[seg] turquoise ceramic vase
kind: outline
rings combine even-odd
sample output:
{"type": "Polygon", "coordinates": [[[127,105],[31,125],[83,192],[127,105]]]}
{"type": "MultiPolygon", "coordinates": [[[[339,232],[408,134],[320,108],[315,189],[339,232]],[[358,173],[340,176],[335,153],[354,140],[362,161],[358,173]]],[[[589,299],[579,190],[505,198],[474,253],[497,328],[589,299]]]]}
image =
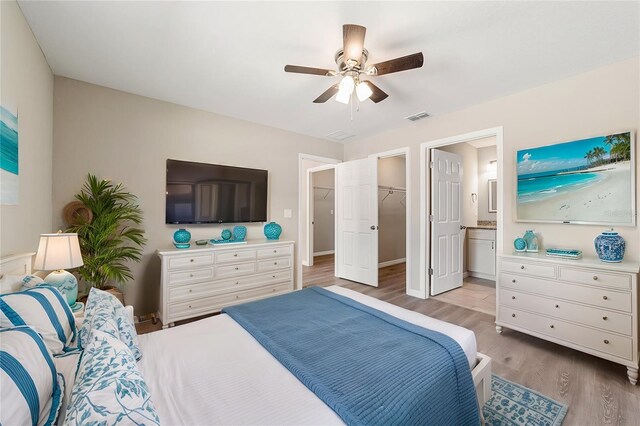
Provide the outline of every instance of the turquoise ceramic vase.
{"type": "Polygon", "coordinates": [[[244,241],[246,237],[247,232],[247,228],[244,226],[235,226],[233,229],[233,236],[236,241],[244,241]]]}
{"type": "Polygon", "coordinates": [[[624,239],[611,229],[612,230],[603,232],[594,239],[594,244],[596,252],[600,260],[604,262],[615,263],[621,262],[623,260],[626,244],[624,239]]]}
{"type": "Polygon", "coordinates": [[[539,250],[539,244],[538,239],[536,235],[533,230],[527,230],[524,235],[523,238],[525,240],[526,244],[526,251],[529,252],[538,252],[539,250]]]}
{"type": "Polygon", "coordinates": [[[175,243],[180,244],[185,244],[190,242],[191,236],[190,232],[185,229],[181,228],[174,233],[173,238],[175,243]]]}
{"type": "Polygon", "coordinates": [[[275,222],[270,222],[264,226],[264,233],[265,237],[269,240],[278,240],[282,232],[282,227],[278,224],[275,222]]]}
{"type": "Polygon", "coordinates": [[[221,234],[222,239],[225,240],[230,240],[232,236],[232,234],[230,230],[226,229],[224,229],[221,234]]]}

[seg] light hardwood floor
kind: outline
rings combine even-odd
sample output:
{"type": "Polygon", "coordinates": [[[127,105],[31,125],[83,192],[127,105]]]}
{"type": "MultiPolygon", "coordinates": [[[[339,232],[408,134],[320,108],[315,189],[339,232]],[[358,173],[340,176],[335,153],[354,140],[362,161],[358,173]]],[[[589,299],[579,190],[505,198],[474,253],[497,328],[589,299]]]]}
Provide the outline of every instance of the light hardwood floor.
{"type": "Polygon", "coordinates": [[[626,367],[517,332],[505,329],[502,335],[496,334],[494,322],[495,317],[475,310],[467,309],[435,299],[422,300],[405,295],[405,270],[403,264],[381,269],[379,287],[375,288],[334,277],[333,256],[315,257],[314,267],[303,267],[303,286],[317,285],[321,286],[340,285],[417,312],[468,328],[475,333],[479,351],[493,358],[493,372],[507,379],[538,391],[545,395],[568,405],[569,409],[564,425],[640,425],[640,386],[632,386],[627,379],[626,367]]]}
{"type": "Polygon", "coordinates": [[[433,299],[456,305],[465,308],[474,310],[495,316],[496,312],[496,293],[495,282],[483,279],[473,277],[469,277],[464,279],[462,287],[455,289],[433,297],[433,299]]]}

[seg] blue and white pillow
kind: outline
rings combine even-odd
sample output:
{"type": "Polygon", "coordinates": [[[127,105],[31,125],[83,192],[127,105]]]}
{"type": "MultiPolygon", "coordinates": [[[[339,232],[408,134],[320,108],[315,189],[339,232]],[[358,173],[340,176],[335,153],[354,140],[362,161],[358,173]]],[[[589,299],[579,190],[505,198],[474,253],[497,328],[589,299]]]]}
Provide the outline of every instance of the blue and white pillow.
{"type": "Polygon", "coordinates": [[[84,350],[69,405],[66,412],[65,425],[75,425],[97,424],[114,425],[118,424],[159,425],[160,422],[148,388],[138,368],[132,353],[126,345],[117,338],[98,330],[92,330],[87,345],[84,350]]]}
{"type": "Polygon", "coordinates": [[[125,308],[117,298],[108,292],[92,288],[88,297],[85,312],[85,317],[80,333],[80,339],[82,347],[86,347],[88,337],[93,329],[100,330],[110,334],[114,337],[118,338],[128,346],[137,360],[141,360],[142,354],[140,350],[135,326],[131,320],[125,308]]]}
{"type": "Polygon", "coordinates": [[[76,337],[76,329],[74,316],[65,298],[56,287],[42,285],[19,292],[0,295],[0,327],[7,328],[24,325],[32,326],[42,337],[46,345],[53,354],[59,354],[75,348],[71,346],[76,337]]]}
{"type": "Polygon", "coordinates": [[[4,274],[0,279],[0,293],[12,293],[23,289],[30,288],[40,285],[44,284],[44,280],[38,276],[32,275],[8,275],[4,274]]]}
{"type": "Polygon", "coordinates": [[[64,381],[57,373],[50,353],[41,338],[35,330],[27,326],[0,329],[0,381],[2,385],[0,389],[0,424],[7,425],[52,425],[56,419],[62,400],[62,395],[64,391],[64,381]]]}

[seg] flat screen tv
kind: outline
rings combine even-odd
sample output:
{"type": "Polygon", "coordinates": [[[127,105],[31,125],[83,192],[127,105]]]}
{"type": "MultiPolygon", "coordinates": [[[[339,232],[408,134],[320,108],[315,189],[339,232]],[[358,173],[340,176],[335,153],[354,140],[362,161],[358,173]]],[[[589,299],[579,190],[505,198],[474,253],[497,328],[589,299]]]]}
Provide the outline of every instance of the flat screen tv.
{"type": "Polygon", "coordinates": [[[233,223],[265,222],[267,218],[267,198],[268,172],[263,170],[167,159],[166,168],[166,224],[233,223]]]}

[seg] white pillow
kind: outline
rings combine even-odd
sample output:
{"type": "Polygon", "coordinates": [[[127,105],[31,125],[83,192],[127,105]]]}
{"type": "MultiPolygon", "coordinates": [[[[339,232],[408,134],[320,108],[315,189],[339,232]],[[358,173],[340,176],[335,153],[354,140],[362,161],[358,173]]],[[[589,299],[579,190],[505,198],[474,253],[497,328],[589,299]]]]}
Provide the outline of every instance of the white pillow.
{"type": "Polygon", "coordinates": [[[25,288],[29,288],[44,284],[43,279],[35,275],[4,275],[0,280],[0,294],[17,292],[25,288]]]}
{"type": "Polygon", "coordinates": [[[61,397],[64,391],[64,383],[57,373],[50,353],[37,332],[27,325],[18,327],[0,329],[0,381],[2,385],[0,389],[0,424],[7,425],[52,425],[56,418],[61,402],[61,397]]]}
{"type": "Polygon", "coordinates": [[[64,422],[66,410],[70,402],[72,392],[80,362],[82,353],[81,351],[74,351],[65,354],[54,356],[53,359],[58,375],[64,379],[64,390],[61,402],[61,406],[56,424],[61,426],[64,422]]]}
{"type": "Polygon", "coordinates": [[[0,295],[0,327],[7,328],[23,325],[31,326],[41,335],[46,345],[53,354],[58,354],[73,349],[70,344],[75,340],[76,330],[74,316],[65,298],[56,287],[43,285],[15,293],[0,295]]]}

